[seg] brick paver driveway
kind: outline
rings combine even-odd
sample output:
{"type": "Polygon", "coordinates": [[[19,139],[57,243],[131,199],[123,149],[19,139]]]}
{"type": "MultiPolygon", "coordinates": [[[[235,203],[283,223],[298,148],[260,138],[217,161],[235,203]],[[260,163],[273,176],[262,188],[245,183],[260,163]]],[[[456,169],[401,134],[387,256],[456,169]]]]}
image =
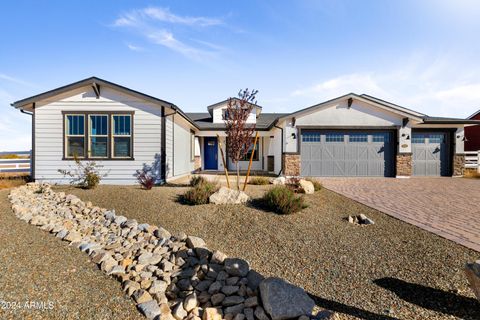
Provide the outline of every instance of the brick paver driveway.
{"type": "Polygon", "coordinates": [[[475,250],[480,252],[480,180],[457,178],[414,178],[406,179],[384,178],[321,178],[322,184],[327,188],[383,212],[475,250]]]}

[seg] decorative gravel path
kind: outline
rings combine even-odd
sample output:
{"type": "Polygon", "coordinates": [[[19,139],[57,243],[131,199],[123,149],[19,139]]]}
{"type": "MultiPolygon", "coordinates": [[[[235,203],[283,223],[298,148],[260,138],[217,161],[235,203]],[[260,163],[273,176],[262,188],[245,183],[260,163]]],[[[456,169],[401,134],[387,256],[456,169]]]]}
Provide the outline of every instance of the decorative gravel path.
{"type": "MultiPolygon", "coordinates": [[[[69,187],[56,187],[102,207],[111,208],[128,217],[162,226],[173,232],[184,232],[204,238],[212,249],[218,249],[231,256],[237,256],[249,260],[254,268],[266,276],[277,276],[282,277],[306,289],[321,307],[342,313],[342,318],[383,319],[480,319],[480,306],[469,287],[463,271],[464,263],[478,259],[478,253],[365,206],[328,190],[324,190],[306,197],[310,207],[295,215],[282,216],[245,206],[224,206],[207,205],[191,207],[176,203],[176,196],[185,191],[184,187],[158,187],[148,192],[136,187],[102,186],[95,190],[82,190],[69,187]],[[374,226],[359,226],[350,224],[343,219],[349,215],[357,215],[362,213],[376,221],[374,226]]],[[[254,196],[260,196],[266,187],[249,186],[249,192],[254,196]]]]}
{"type": "Polygon", "coordinates": [[[423,177],[419,178],[402,179],[382,178],[322,178],[322,183],[329,189],[407,222],[480,252],[480,180],[476,179],[446,178],[432,178],[423,177]]]}
{"type": "Polygon", "coordinates": [[[136,309],[132,300],[123,294],[120,284],[98,270],[97,266],[83,253],[77,249],[69,246],[63,241],[41,230],[18,219],[11,210],[7,196],[10,190],[0,190],[0,319],[144,319],[136,309]]]}

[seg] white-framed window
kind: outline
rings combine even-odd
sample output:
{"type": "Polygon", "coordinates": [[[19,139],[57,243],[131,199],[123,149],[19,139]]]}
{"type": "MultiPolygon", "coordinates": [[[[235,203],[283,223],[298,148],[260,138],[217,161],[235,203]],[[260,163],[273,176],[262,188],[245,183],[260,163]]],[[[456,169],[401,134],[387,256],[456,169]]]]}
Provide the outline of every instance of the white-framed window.
{"type": "Polygon", "coordinates": [[[112,158],[131,158],[133,153],[132,152],[132,116],[128,114],[112,114],[112,149],[113,151],[112,158]]]}
{"type": "Polygon", "coordinates": [[[108,125],[108,115],[104,114],[89,114],[89,135],[88,154],[89,158],[107,158],[109,154],[108,145],[108,134],[109,130],[108,125]]]}
{"type": "Polygon", "coordinates": [[[81,114],[65,114],[65,153],[66,157],[71,158],[76,157],[81,158],[85,158],[85,125],[86,127],[85,119],[85,115],[81,114]]]}

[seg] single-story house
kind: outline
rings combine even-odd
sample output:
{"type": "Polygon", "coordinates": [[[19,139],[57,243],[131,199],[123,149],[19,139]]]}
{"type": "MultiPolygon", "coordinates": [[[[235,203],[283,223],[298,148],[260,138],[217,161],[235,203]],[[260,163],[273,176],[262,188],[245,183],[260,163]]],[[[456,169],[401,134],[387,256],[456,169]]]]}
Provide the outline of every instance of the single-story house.
{"type": "MultiPolygon", "coordinates": [[[[465,128],[465,135],[466,139],[465,144],[465,151],[480,151],[480,125],[475,125],[477,126],[470,126],[465,128]]],[[[467,119],[480,121],[480,110],[479,110],[473,114],[469,117],[467,119]]]]}
{"type": "MultiPolygon", "coordinates": [[[[219,149],[227,150],[224,118],[228,100],[210,105],[205,113],[186,113],[174,104],[96,77],[92,77],[12,103],[12,106],[32,116],[32,175],[35,180],[63,183],[69,181],[57,170],[68,169],[74,164],[73,157],[97,161],[109,175],[101,182],[111,184],[133,184],[136,180],[133,174],[145,164],[154,164],[159,182],[198,171],[224,171],[219,149]]],[[[256,125],[259,138],[252,165],[253,170],[289,176],[366,176],[395,177],[416,175],[421,176],[461,176],[464,168],[464,127],[480,123],[470,119],[432,117],[371,96],[351,93],[292,113],[264,113],[261,106],[255,105],[248,122],[256,125]]],[[[240,164],[242,169],[247,169],[249,156],[240,164]]],[[[227,162],[228,169],[234,168],[232,163],[227,162]]]]}

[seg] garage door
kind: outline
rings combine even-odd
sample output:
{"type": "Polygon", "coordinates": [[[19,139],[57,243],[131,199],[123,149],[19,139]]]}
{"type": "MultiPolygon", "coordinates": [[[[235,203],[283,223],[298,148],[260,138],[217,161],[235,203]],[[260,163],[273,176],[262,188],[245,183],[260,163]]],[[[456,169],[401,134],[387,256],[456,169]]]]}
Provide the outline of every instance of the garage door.
{"type": "Polygon", "coordinates": [[[393,136],[392,132],[386,131],[344,131],[302,130],[301,139],[301,175],[306,176],[393,176],[394,172],[394,149],[393,136]]]}
{"type": "Polygon", "coordinates": [[[412,149],[413,171],[413,175],[420,176],[445,176],[450,175],[449,153],[448,134],[444,132],[413,132],[412,137],[412,149]]]}

